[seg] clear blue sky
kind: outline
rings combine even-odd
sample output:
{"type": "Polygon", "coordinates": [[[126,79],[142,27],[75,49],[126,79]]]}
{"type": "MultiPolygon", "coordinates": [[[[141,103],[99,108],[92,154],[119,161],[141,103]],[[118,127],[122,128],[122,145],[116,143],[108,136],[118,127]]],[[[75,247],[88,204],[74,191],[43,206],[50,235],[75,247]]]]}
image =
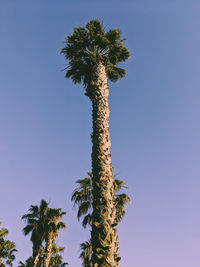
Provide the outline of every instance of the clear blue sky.
{"type": "Polygon", "coordinates": [[[83,230],[76,219],[76,213],[72,209],[70,198],[77,179],[85,177],[87,172],[91,170],[90,156],[91,152],[90,134],[91,130],[91,104],[82,87],[73,85],[71,81],[65,79],[62,70],[65,66],[64,58],[60,53],[65,35],[71,33],[74,26],[83,25],[92,18],[103,20],[107,28],[120,28],[127,39],[126,43],[132,54],[131,59],[123,65],[128,71],[128,76],[116,84],[110,84],[110,126],[112,146],[112,162],[118,177],[126,181],[132,201],[125,217],[119,228],[120,253],[122,258],[121,265],[125,267],[198,267],[200,262],[200,163],[200,107],[199,103],[200,93],[200,54],[199,50],[200,44],[200,2],[196,0],[131,0],[127,1],[109,0],[94,1],[90,0],[41,0],[1,0],[0,5],[0,174],[1,181],[0,202],[0,221],[10,230],[9,238],[17,243],[17,261],[26,259],[31,253],[31,244],[28,237],[24,237],[21,231],[24,225],[20,218],[27,210],[30,204],[38,204],[43,197],[54,207],[62,207],[67,213],[65,220],[68,229],[61,233],[59,244],[66,246],[64,257],[72,267],[81,266],[79,258],[79,243],[85,241],[88,235],[87,230],[83,230]]]}

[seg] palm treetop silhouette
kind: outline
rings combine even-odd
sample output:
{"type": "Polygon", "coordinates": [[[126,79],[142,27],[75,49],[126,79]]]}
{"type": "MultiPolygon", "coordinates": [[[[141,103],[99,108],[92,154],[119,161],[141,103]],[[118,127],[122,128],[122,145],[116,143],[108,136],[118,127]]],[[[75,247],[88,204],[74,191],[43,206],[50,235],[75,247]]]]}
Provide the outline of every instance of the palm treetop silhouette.
{"type": "Polygon", "coordinates": [[[105,67],[107,77],[110,81],[115,82],[126,75],[127,72],[124,69],[117,67],[118,63],[125,61],[129,58],[130,54],[127,48],[123,44],[126,39],[121,39],[121,33],[119,29],[109,30],[106,33],[105,29],[98,19],[94,19],[87,23],[85,28],[83,27],[76,27],[71,35],[66,36],[65,47],[61,51],[69,62],[68,66],[66,68],[66,78],[71,78],[74,83],[82,83],[86,89],[86,95],[90,96],[87,91],[92,83],[91,73],[93,72],[94,66],[99,64],[101,62],[105,67]]]}

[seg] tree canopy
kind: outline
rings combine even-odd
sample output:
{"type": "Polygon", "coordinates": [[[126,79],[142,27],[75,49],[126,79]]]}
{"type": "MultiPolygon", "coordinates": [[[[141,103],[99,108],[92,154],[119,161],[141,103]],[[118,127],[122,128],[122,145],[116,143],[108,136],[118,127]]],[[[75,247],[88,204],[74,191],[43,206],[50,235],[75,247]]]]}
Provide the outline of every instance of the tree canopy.
{"type": "MultiPolygon", "coordinates": [[[[14,261],[15,257],[14,253],[17,251],[15,247],[15,243],[10,241],[6,239],[6,237],[8,234],[8,230],[5,228],[1,228],[0,231],[0,266],[3,267],[7,265],[12,266],[12,262],[14,261]]],[[[0,221],[0,225],[1,227],[1,223],[0,221]]]]}
{"type": "Polygon", "coordinates": [[[101,22],[96,19],[94,19],[87,23],[85,28],[83,27],[75,27],[72,34],[67,36],[65,42],[65,47],[61,51],[65,56],[69,63],[66,69],[66,78],[71,78],[74,83],[83,83],[86,89],[91,82],[91,73],[95,64],[98,64],[100,61],[105,67],[107,76],[110,81],[114,82],[118,80],[122,77],[126,75],[126,71],[116,65],[121,62],[127,60],[130,55],[130,53],[124,45],[124,41],[127,39],[122,39],[120,29],[111,29],[107,31],[101,22]]]}

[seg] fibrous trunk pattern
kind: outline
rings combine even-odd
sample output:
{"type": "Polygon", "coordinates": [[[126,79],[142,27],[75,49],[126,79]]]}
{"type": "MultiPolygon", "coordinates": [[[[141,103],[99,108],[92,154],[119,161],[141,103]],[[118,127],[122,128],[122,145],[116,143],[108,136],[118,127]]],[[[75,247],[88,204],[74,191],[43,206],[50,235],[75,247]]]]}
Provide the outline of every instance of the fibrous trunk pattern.
{"type": "Polygon", "coordinates": [[[92,257],[92,267],[119,267],[118,262],[119,257],[117,253],[118,249],[117,232],[115,225],[115,213],[113,201],[113,173],[111,163],[110,145],[111,146],[109,131],[109,115],[110,111],[108,101],[109,90],[105,68],[103,64],[99,63],[94,69],[93,73],[91,73],[92,77],[92,81],[86,92],[92,102],[92,116],[93,122],[92,145],[92,163],[93,185],[93,219],[91,235],[92,249],[93,250],[92,257]]]}
{"type": "Polygon", "coordinates": [[[33,267],[36,267],[39,260],[39,255],[40,255],[39,251],[39,247],[33,247],[33,267]]]}
{"type": "Polygon", "coordinates": [[[52,231],[51,230],[48,234],[46,244],[46,246],[44,260],[44,267],[49,267],[49,265],[51,257],[52,251],[52,247],[53,239],[54,235],[52,231]]]}

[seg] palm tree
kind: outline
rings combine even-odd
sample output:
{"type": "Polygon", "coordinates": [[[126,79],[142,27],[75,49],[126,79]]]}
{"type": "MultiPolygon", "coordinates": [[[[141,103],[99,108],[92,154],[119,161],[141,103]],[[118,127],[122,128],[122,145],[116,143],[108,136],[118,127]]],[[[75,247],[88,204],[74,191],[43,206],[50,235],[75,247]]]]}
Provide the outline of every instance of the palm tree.
{"type": "MultiPolygon", "coordinates": [[[[1,229],[0,230],[0,267],[6,267],[4,266],[8,265],[12,266],[12,263],[15,258],[14,252],[16,252],[17,251],[15,245],[15,243],[5,239],[5,238],[8,234],[8,230],[4,228],[3,228],[1,229]]],[[[0,225],[1,227],[1,223],[0,221],[0,225]]]]}
{"type": "Polygon", "coordinates": [[[61,212],[61,211],[60,207],[59,209],[49,209],[47,215],[47,216],[49,220],[48,226],[48,230],[46,236],[46,245],[44,257],[44,267],[48,267],[51,259],[52,253],[53,244],[55,239],[58,235],[59,230],[62,229],[66,228],[66,225],[62,222],[60,221],[62,217],[62,216],[66,214],[66,212],[61,212]]]}
{"type": "MultiPolygon", "coordinates": [[[[43,247],[43,243],[45,240],[46,244],[44,258],[44,267],[48,267],[51,258],[52,250],[52,245],[54,241],[58,234],[59,230],[66,227],[64,223],[60,221],[62,217],[67,212],[61,212],[61,209],[53,209],[48,207],[48,203],[44,200],[42,200],[39,207],[31,205],[29,209],[29,213],[22,216],[22,219],[26,220],[27,224],[24,228],[23,231],[24,234],[27,235],[31,232],[31,240],[33,244],[32,267],[36,267],[39,261],[39,259],[42,253],[43,247]]],[[[31,260],[30,258],[28,264],[31,260]]]]}
{"type": "Polygon", "coordinates": [[[111,163],[109,127],[109,115],[110,111],[108,101],[109,90],[107,80],[115,82],[126,75],[126,71],[117,66],[119,62],[126,61],[130,55],[128,50],[125,48],[123,43],[125,39],[121,39],[121,34],[118,29],[105,31],[101,22],[95,19],[87,23],[85,27],[76,27],[71,35],[67,35],[65,47],[61,51],[65,56],[69,63],[66,69],[66,78],[71,78],[74,83],[83,83],[85,90],[85,95],[88,96],[92,103],[93,132],[91,137],[92,141],[92,155],[93,194],[93,218],[91,235],[92,249],[92,266],[118,267],[118,249],[117,232],[115,226],[115,213],[113,199],[114,192],[113,187],[113,175],[111,163]]]}
{"type": "MultiPolygon", "coordinates": [[[[83,216],[82,225],[84,228],[88,225],[92,226],[92,204],[93,200],[92,191],[92,173],[88,172],[88,176],[86,178],[77,180],[78,187],[74,191],[71,199],[74,203],[74,207],[78,205],[78,210],[77,215],[78,221],[83,216]]],[[[119,193],[120,190],[127,189],[126,185],[123,181],[118,179],[114,179],[113,185],[114,189],[114,201],[113,201],[115,208],[115,225],[117,226],[122,219],[125,214],[125,209],[127,204],[130,200],[129,196],[124,193],[119,193]]],[[[80,245],[81,251],[80,257],[82,261],[84,267],[90,267],[92,251],[91,240],[85,242],[80,245]]]]}
{"type": "Polygon", "coordinates": [[[40,254],[40,250],[42,246],[42,242],[44,241],[46,235],[47,225],[47,218],[48,204],[45,200],[41,200],[40,206],[39,207],[37,206],[31,205],[29,209],[29,213],[26,214],[22,216],[22,219],[26,221],[27,225],[23,228],[23,231],[24,235],[29,235],[27,234],[31,233],[31,240],[33,244],[32,265],[34,267],[36,267],[39,259],[40,254]]]}

